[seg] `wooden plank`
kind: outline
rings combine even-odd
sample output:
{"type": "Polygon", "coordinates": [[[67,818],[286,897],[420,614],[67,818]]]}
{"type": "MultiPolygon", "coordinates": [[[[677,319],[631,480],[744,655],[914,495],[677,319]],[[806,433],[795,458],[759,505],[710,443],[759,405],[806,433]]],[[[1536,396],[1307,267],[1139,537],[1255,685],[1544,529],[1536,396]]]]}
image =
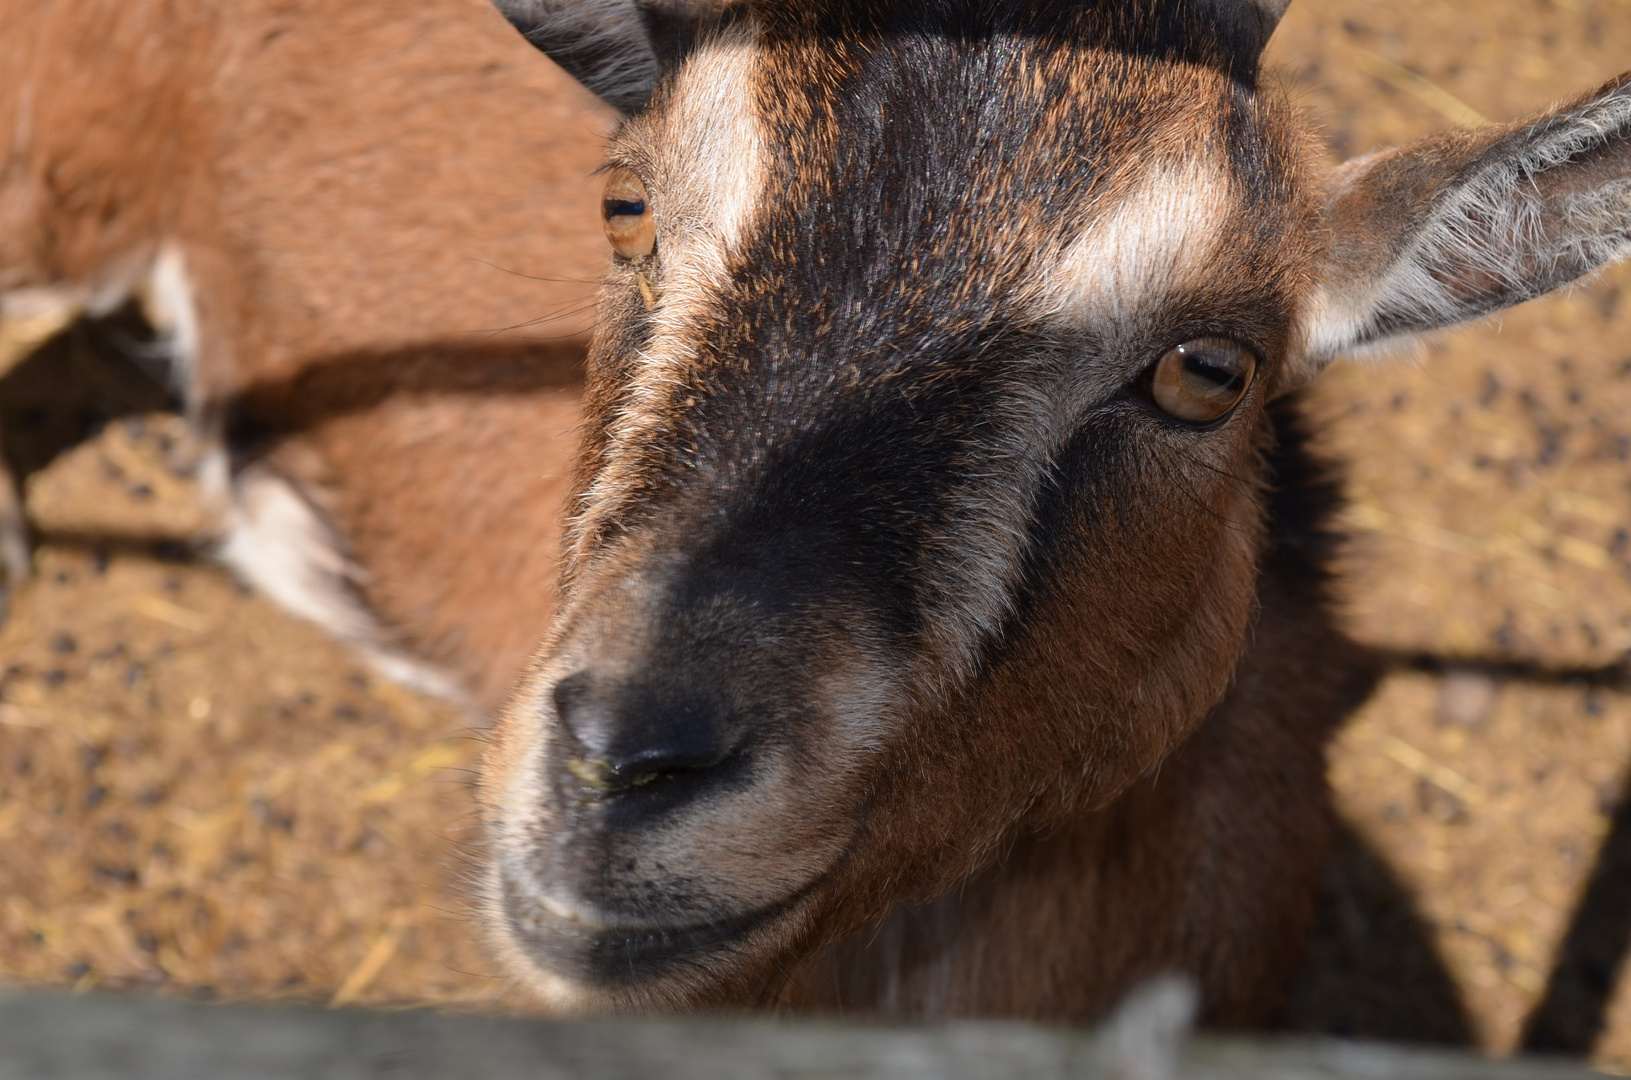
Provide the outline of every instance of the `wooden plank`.
{"type": "Polygon", "coordinates": [[[907,1028],[764,1020],[693,1019],[645,1021],[543,1022],[419,1011],[388,1013],[295,1006],[210,1005],[136,996],[0,993],[0,1080],[473,1080],[646,1080],[652,1078],[727,1080],[768,1077],[957,1080],[965,1078],[1153,1080],[1572,1080],[1592,1075],[1576,1065],[1485,1061],[1467,1055],[1355,1044],[1206,1037],[1160,1045],[1171,1034],[1134,1011],[1114,1023],[1106,1035],[990,1022],[907,1028]]]}

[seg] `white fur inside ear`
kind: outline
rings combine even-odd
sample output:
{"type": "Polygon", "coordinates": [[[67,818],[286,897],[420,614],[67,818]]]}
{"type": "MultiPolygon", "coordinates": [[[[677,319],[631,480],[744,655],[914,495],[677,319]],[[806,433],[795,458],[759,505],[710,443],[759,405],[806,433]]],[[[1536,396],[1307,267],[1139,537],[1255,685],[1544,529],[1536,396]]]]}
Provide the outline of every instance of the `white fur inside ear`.
{"type": "Polygon", "coordinates": [[[1370,275],[1323,281],[1308,303],[1303,337],[1310,362],[1319,363],[1359,346],[1386,346],[1390,340],[1472,319],[1543,294],[1595,269],[1631,256],[1631,174],[1560,198],[1547,198],[1535,180],[1552,169],[1571,168],[1571,159],[1631,130],[1631,88],[1625,88],[1537,126],[1538,134],[1519,150],[1487,163],[1438,207],[1398,258],[1370,275]],[[1479,303],[1451,287],[1455,282],[1486,281],[1488,302],[1479,303]]]}

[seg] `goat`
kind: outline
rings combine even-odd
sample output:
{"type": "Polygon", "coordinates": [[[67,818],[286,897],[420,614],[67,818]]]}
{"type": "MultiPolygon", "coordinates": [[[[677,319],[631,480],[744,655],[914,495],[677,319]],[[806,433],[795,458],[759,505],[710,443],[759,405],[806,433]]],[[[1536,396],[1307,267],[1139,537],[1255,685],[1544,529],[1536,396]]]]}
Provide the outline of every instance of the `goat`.
{"type": "Polygon", "coordinates": [[[604,217],[614,253],[589,359],[585,434],[554,622],[497,726],[482,778],[491,846],[486,902],[497,946],[544,1000],[564,1011],[762,1004],[907,1016],[996,1015],[1074,1021],[1096,1017],[1136,980],[1166,970],[1194,974],[1213,1022],[1255,1024],[1274,1016],[1296,965],[1329,830],[1322,747],[1365,674],[1327,610],[1337,480],[1311,450],[1297,392],[1336,356],[1471,319],[1550,291],[1631,252],[1631,78],[1522,123],[1435,136],[1319,174],[1294,110],[1258,69],[1285,0],[935,1],[496,0],[524,35],[626,116],[610,144],[604,217]]]}
{"type": "MultiPolygon", "coordinates": [[[[491,6],[460,0],[346,3],[187,0],[0,0],[0,316],[58,308],[102,312],[139,293],[167,336],[193,417],[217,449],[210,470],[225,522],[220,553],[247,578],[292,609],[362,647],[399,678],[493,708],[514,680],[550,613],[560,513],[571,465],[586,311],[602,256],[594,179],[608,114],[590,95],[519,42],[491,6]],[[564,315],[523,338],[493,332],[551,312],[564,315]],[[489,541],[504,534],[518,540],[496,552],[489,541]]],[[[9,481],[0,475],[0,546],[16,574],[28,570],[9,481]]]]}

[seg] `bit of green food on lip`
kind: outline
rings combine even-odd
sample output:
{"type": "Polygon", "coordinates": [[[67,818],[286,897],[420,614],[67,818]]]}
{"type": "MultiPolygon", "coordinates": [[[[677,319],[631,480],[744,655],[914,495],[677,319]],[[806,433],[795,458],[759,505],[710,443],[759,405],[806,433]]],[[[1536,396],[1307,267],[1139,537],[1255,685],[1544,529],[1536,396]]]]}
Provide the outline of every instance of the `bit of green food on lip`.
{"type": "Polygon", "coordinates": [[[617,786],[615,773],[610,764],[602,759],[594,758],[588,759],[570,758],[564,763],[567,770],[584,785],[602,791],[609,791],[617,786]]]}
{"type": "Polygon", "coordinates": [[[627,777],[621,776],[616,768],[602,758],[568,758],[565,763],[566,769],[581,783],[597,792],[606,793],[642,786],[650,783],[658,777],[659,772],[646,772],[627,777]]]}

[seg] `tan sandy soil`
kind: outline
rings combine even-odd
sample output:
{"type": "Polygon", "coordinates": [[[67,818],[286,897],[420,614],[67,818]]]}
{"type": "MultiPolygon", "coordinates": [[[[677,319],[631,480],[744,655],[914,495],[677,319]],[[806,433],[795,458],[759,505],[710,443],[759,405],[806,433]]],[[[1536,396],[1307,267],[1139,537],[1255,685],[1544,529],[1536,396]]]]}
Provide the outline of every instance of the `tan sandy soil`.
{"type": "MultiPolygon", "coordinates": [[[[1631,983],[1620,970],[1631,928],[1631,698],[1623,665],[1631,646],[1631,269],[1619,269],[1578,290],[1427,344],[1414,359],[1345,363],[1323,377],[1315,395],[1329,447],[1347,466],[1354,503],[1345,520],[1354,535],[1345,597],[1352,632],[1376,649],[1389,674],[1334,744],[1331,774],[1351,836],[1329,875],[1324,915],[1288,1023],[1309,1031],[1466,1040],[1494,1052],[1529,1045],[1589,1049],[1602,1064],[1631,1071],[1631,983]]],[[[83,395],[68,420],[35,417],[52,391],[30,360],[0,380],[0,414],[13,455],[19,417],[52,431],[123,412],[142,414],[55,458],[29,481],[28,508],[43,538],[34,580],[11,592],[0,645],[0,979],[81,986],[151,986],[182,993],[396,1002],[498,1002],[508,991],[477,944],[461,882],[477,736],[453,710],[382,683],[318,631],[285,616],[173,541],[208,536],[209,513],[196,494],[196,457],[180,421],[123,383],[83,395]]],[[[1631,0],[1487,0],[1483,3],[1297,0],[1271,50],[1295,98],[1319,120],[1334,160],[1454,124],[1515,117],[1631,68],[1631,0]]],[[[106,333],[51,347],[81,359],[107,347],[106,333]]]]}

